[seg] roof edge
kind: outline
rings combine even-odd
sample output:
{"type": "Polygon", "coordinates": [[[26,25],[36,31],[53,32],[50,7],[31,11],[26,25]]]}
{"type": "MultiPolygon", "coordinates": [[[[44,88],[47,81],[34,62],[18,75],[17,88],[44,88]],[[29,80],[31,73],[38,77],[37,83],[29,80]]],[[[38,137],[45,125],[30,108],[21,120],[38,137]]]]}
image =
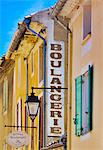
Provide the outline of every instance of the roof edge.
{"type": "Polygon", "coordinates": [[[5,56],[6,58],[10,58],[11,54],[16,50],[16,48],[18,45],[21,39],[21,38],[24,34],[26,30],[26,28],[23,23],[23,21],[20,25],[18,22],[18,28],[15,32],[10,43],[7,51],[5,56]]]}
{"type": "Polygon", "coordinates": [[[53,17],[57,16],[60,12],[67,1],[68,0],[59,0],[54,6],[52,11],[51,14],[53,17]]]}

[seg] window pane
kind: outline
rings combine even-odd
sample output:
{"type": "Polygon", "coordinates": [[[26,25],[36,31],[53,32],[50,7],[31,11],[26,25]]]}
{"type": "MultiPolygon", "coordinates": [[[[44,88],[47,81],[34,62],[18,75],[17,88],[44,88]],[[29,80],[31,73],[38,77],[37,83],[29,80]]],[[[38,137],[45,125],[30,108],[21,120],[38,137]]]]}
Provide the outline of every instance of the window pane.
{"type": "Polygon", "coordinates": [[[18,86],[20,86],[21,78],[21,58],[18,58],[18,86]]]}
{"type": "Polygon", "coordinates": [[[8,78],[4,79],[3,88],[3,112],[7,110],[8,104],[8,80],[7,79],[8,78]]]}
{"type": "Polygon", "coordinates": [[[43,49],[42,45],[39,49],[39,81],[40,83],[43,79],[43,49]]]}
{"type": "Polygon", "coordinates": [[[32,55],[34,55],[32,51],[31,56],[31,73],[35,72],[34,71],[34,56],[32,55]]]}
{"type": "Polygon", "coordinates": [[[83,7],[83,38],[84,40],[86,36],[91,33],[91,5],[86,5],[84,6],[83,7]]]}

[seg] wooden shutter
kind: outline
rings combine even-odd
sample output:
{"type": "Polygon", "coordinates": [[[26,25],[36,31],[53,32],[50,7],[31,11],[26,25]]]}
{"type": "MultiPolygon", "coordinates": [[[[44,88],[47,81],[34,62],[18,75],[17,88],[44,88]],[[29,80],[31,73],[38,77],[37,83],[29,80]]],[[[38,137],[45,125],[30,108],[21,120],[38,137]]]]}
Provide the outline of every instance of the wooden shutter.
{"type": "Polygon", "coordinates": [[[84,134],[88,132],[92,129],[92,93],[93,85],[92,87],[93,75],[93,67],[89,67],[88,71],[84,74],[82,76],[82,134],[84,134]]]}
{"type": "Polygon", "coordinates": [[[8,106],[8,82],[7,78],[4,79],[3,88],[3,112],[5,112],[7,110],[8,106]]]}
{"type": "Polygon", "coordinates": [[[40,46],[39,51],[39,69],[40,67],[39,72],[39,84],[43,79],[43,46],[40,46]]]}
{"type": "Polygon", "coordinates": [[[91,67],[89,67],[88,74],[88,129],[89,131],[92,130],[92,101],[93,97],[92,99],[93,87],[93,66],[91,67]]]}
{"type": "Polygon", "coordinates": [[[88,72],[86,72],[86,73],[82,75],[82,134],[84,134],[88,132],[88,72]]]}
{"type": "Polygon", "coordinates": [[[79,136],[81,135],[82,121],[82,76],[80,76],[76,78],[75,83],[75,118],[76,120],[75,133],[78,137],[79,136]]]}

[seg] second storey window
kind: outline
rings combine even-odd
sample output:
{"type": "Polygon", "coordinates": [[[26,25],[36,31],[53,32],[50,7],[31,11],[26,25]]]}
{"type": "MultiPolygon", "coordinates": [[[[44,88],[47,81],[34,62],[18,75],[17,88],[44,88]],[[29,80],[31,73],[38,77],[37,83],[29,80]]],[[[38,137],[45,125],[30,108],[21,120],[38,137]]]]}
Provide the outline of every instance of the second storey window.
{"type": "Polygon", "coordinates": [[[35,53],[31,52],[31,74],[35,73],[34,72],[34,54],[35,53]]]}
{"type": "Polygon", "coordinates": [[[8,82],[7,78],[5,78],[3,84],[3,111],[4,113],[7,109],[8,105],[8,82]]]}
{"type": "Polygon", "coordinates": [[[89,33],[90,35],[91,33],[91,7],[90,0],[88,0],[86,4],[83,5],[83,39],[85,39],[89,33]]]}
{"type": "Polygon", "coordinates": [[[40,46],[39,51],[39,84],[43,79],[43,48],[44,47],[40,46]]]}
{"type": "MultiPolygon", "coordinates": [[[[22,126],[22,99],[20,97],[17,104],[16,113],[16,117],[17,115],[16,122],[17,126],[22,126]]],[[[21,130],[23,128],[21,127],[17,127],[18,130],[21,130]]]]}
{"type": "Polygon", "coordinates": [[[21,58],[19,58],[18,61],[18,87],[20,87],[21,79],[21,58]]]}
{"type": "Polygon", "coordinates": [[[93,79],[93,67],[89,67],[88,71],[76,78],[75,83],[75,134],[78,136],[83,135],[87,133],[91,130],[92,130],[92,97],[93,83],[92,85],[93,79]]]}

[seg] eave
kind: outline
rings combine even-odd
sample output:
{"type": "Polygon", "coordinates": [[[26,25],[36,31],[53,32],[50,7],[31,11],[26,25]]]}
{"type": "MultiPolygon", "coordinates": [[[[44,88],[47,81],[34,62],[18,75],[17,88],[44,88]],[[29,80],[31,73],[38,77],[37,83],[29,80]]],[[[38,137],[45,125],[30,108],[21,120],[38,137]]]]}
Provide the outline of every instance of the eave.
{"type": "Polygon", "coordinates": [[[14,64],[14,60],[12,59],[6,59],[2,61],[0,65],[0,82],[1,82],[5,75],[13,69],[14,64]]]}
{"type": "Polygon", "coordinates": [[[24,23],[22,23],[18,25],[18,28],[14,34],[14,35],[12,39],[7,52],[5,57],[8,59],[9,57],[10,59],[11,54],[16,50],[20,42],[22,37],[24,34],[26,30],[26,27],[22,24],[24,23]]]}
{"type": "Polygon", "coordinates": [[[58,0],[58,1],[53,8],[52,13],[51,11],[51,15],[55,17],[56,16],[58,15],[64,6],[67,1],[68,0],[58,0]]]}
{"type": "Polygon", "coordinates": [[[54,7],[52,11],[52,15],[55,16],[62,16],[62,17],[70,19],[74,13],[78,8],[80,5],[80,3],[84,0],[59,0],[54,7]]]}

